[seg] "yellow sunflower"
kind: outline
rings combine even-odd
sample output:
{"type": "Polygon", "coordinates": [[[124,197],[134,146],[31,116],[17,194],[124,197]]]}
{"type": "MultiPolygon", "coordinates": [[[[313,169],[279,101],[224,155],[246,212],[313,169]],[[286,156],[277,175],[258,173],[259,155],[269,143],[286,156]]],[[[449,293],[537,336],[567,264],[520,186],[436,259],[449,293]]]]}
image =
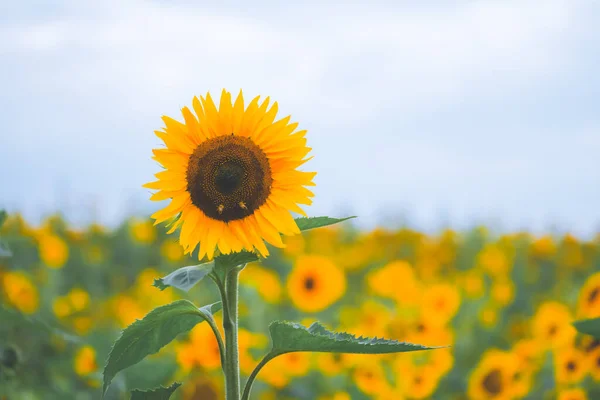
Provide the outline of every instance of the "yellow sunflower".
{"type": "Polygon", "coordinates": [[[514,377],[516,372],[518,372],[518,359],[512,354],[492,349],[485,352],[481,361],[469,378],[468,390],[469,398],[473,400],[508,400],[514,398],[514,377]]]}
{"type": "Polygon", "coordinates": [[[571,325],[572,317],[568,307],[560,303],[551,301],[543,303],[538,309],[532,321],[532,332],[535,339],[546,347],[556,349],[565,346],[570,345],[576,336],[576,329],[571,325]]]}
{"type": "Polygon", "coordinates": [[[555,353],[554,360],[555,379],[558,384],[571,384],[581,382],[589,371],[589,367],[588,360],[583,352],[573,347],[567,347],[555,353]]]}
{"type": "Polygon", "coordinates": [[[580,292],[578,303],[578,313],[581,318],[594,318],[600,316],[600,272],[598,272],[589,277],[580,292]]]}
{"type": "Polygon", "coordinates": [[[559,392],[557,399],[558,400],[587,400],[588,398],[587,394],[586,393],[583,389],[579,388],[569,388],[571,389],[566,389],[559,392]]]}
{"type": "Polygon", "coordinates": [[[157,191],[150,199],[157,201],[171,199],[170,204],[152,216],[157,224],[175,217],[170,233],[180,226],[180,242],[186,253],[191,253],[199,246],[198,258],[212,258],[217,248],[223,254],[244,249],[258,252],[263,256],[269,255],[263,239],[277,247],[285,247],[279,234],[290,235],[298,234],[299,230],[289,211],[305,214],[298,204],[310,205],[313,193],[305,187],[313,185],[314,172],[303,172],[296,169],[308,160],[306,156],[310,150],[306,145],[305,130],[296,131],[298,123],[290,123],[290,116],[274,121],[279,107],[276,102],[269,108],[269,97],[262,102],[256,97],[245,107],[241,90],[233,104],[230,92],[223,90],[218,109],[209,93],[204,97],[192,99],[195,116],[187,106],[182,109],[184,123],[165,116],[163,120],[166,126],[162,131],[155,131],[156,135],[164,141],[166,148],[154,150],[154,158],[166,169],[154,175],[159,179],[143,186],[157,191]]]}
{"type": "Polygon", "coordinates": [[[346,290],[346,277],[343,271],[338,267],[329,259],[325,257],[313,255],[306,255],[298,258],[293,269],[288,277],[287,286],[288,293],[293,304],[300,310],[307,312],[318,312],[328,307],[342,297],[346,290]]]}

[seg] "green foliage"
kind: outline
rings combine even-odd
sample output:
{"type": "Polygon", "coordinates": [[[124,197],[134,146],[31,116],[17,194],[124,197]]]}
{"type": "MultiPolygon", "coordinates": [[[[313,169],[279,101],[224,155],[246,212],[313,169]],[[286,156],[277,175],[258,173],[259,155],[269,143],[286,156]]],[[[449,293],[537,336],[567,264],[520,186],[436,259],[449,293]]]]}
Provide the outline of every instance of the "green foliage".
{"type": "Polygon", "coordinates": [[[272,348],[271,352],[280,354],[303,351],[366,354],[380,354],[406,352],[433,349],[433,348],[420,345],[379,338],[373,338],[357,337],[348,333],[329,331],[317,321],[307,328],[297,323],[282,321],[274,321],[270,326],[270,334],[272,342],[272,348]]]}
{"type": "Polygon", "coordinates": [[[352,217],[340,218],[341,219],[326,217],[304,217],[296,218],[295,221],[300,231],[303,231],[317,228],[331,225],[336,224],[350,219],[357,218],[354,216],[350,216],[352,217]]]}
{"type": "Polygon", "coordinates": [[[39,317],[34,316],[30,316],[23,314],[17,310],[8,307],[4,305],[0,304],[0,320],[6,325],[0,327],[0,334],[3,334],[3,327],[15,326],[21,329],[44,333],[48,335],[55,335],[68,342],[75,343],[80,343],[81,339],[78,337],[53,326],[43,320],[39,317]]]}
{"type": "Polygon", "coordinates": [[[7,218],[7,212],[4,210],[0,210],[0,228],[2,227],[7,218]]]}
{"type": "Polygon", "coordinates": [[[155,279],[153,286],[158,287],[161,291],[169,287],[174,287],[187,292],[213,270],[214,266],[214,261],[202,264],[180,268],[171,273],[163,278],[155,279]]]}
{"type": "Polygon", "coordinates": [[[226,268],[230,266],[238,266],[253,262],[258,260],[258,257],[255,253],[246,251],[243,251],[235,253],[220,255],[215,258],[215,268],[226,268]]]}
{"type": "Polygon", "coordinates": [[[253,383],[260,370],[271,360],[280,355],[293,352],[320,352],[366,354],[382,354],[406,352],[434,349],[439,347],[430,347],[387,339],[358,337],[344,332],[332,332],[316,321],[308,328],[297,323],[285,321],[275,321],[270,324],[269,328],[272,344],[272,348],[255,369],[249,378],[243,393],[242,400],[249,399],[253,383]]]}
{"type": "Polygon", "coordinates": [[[224,255],[220,255],[215,258],[215,264],[214,271],[216,275],[221,282],[225,282],[225,277],[228,272],[233,268],[238,267],[243,268],[247,263],[257,261],[259,258],[255,253],[247,251],[243,251],[224,255]]]}
{"type": "Polygon", "coordinates": [[[118,372],[139,362],[147,356],[155,353],[182,333],[189,331],[198,323],[211,319],[213,314],[222,308],[220,302],[203,307],[199,309],[187,300],[179,300],[172,303],[154,309],[141,320],[138,320],[123,330],[121,335],[114,344],[104,368],[103,394],[105,393],[110,383],[118,372]]]}
{"type": "Polygon", "coordinates": [[[149,391],[133,390],[131,393],[131,400],[168,400],[176,389],[182,384],[180,383],[176,382],[168,387],[160,387],[149,391]]]}
{"type": "Polygon", "coordinates": [[[595,319],[590,319],[575,321],[573,324],[576,329],[581,333],[587,334],[595,337],[596,338],[600,339],[600,318],[593,318],[595,319]]]}

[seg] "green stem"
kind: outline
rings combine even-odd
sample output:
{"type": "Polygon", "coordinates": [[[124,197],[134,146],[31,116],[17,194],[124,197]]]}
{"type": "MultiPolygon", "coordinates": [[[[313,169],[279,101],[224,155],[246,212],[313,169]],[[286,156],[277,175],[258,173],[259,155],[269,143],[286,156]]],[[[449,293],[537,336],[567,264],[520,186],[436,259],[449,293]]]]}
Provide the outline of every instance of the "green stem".
{"type": "Polygon", "coordinates": [[[233,267],[227,274],[225,281],[225,292],[223,298],[223,326],[225,334],[226,345],[225,354],[225,368],[224,368],[226,384],[226,400],[240,400],[240,373],[239,360],[238,337],[238,280],[241,267],[233,267]]]}
{"type": "Polygon", "coordinates": [[[285,353],[276,353],[270,352],[265,356],[255,368],[252,372],[247,381],[244,390],[241,400],[249,400],[249,398],[253,383],[261,369],[271,360],[276,357],[285,353]]]}
{"type": "Polygon", "coordinates": [[[220,333],[216,324],[214,318],[211,317],[206,320],[210,326],[217,340],[219,349],[221,365],[224,372],[225,372],[225,359],[226,361],[225,345],[222,338],[221,333],[220,333]]]}

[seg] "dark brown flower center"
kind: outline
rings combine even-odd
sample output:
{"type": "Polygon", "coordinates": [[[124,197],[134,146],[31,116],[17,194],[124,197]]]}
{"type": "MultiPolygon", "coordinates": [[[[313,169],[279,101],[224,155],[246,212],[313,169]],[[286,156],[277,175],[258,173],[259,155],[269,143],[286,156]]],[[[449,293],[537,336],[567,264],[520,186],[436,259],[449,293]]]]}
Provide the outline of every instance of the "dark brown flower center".
{"type": "Polygon", "coordinates": [[[588,297],[588,303],[592,303],[597,299],[600,294],[600,289],[599,287],[595,287],[590,293],[588,297]]]}
{"type": "Polygon", "coordinates": [[[577,370],[577,365],[575,361],[571,360],[566,364],[567,371],[573,372],[577,370]]]}
{"type": "Polygon", "coordinates": [[[199,145],[190,157],[187,172],[187,189],[191,196],[192,203],[204,212],[208,217],[225,222],[242,219],[252,214],[257,209],[264,204],[271,191],[272,178],[269,161],[263,151],[249,138],[238,136],[232,134],[210,139],[199,145]]]}
{"type": "Polygon", "coordinates": [[[304,286],[306,290],[310,291],[310,290],[314,289],[315,285],[315,281],[313,277],[307,277],[304,281],[304,286]]]}
{"type": "Polygon", "coordinates": [[[500,370],[494,369],[487,374],[482,381],[482,385],[486,392],[490,394],[494,395],[498,394],[502,392],[502,378],[500,370]]]}

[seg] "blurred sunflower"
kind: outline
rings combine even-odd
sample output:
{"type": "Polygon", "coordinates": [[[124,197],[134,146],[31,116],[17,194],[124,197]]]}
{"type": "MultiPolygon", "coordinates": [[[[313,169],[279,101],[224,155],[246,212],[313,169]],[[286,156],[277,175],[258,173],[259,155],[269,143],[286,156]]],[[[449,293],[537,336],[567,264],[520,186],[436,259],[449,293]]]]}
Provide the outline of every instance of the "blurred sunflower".
{"type": "Polygon", "coordinates": [[[454,316],[459,309],[461,300],[459,291],[452,284],[436,284],[428,287],[423,295],[421,306],[421,317],[428,322],[442,326],[446,325],[454,316]]]}
{"type": "Polygon", "coordinates": [[[69,248],[66,242],[58,236],[53,234],[43,233],[39,239],[39,254],[40,258],[45,265],[51,268],[58,269],[63,267],[69,258],[69,248]]]}
{"type": "Polygon", "coordinates": [[[546,302],[541,305],[534,316],[532,323],[532,332],[535,339],[548,348],[558,348],[570,344],[573,340],[576,334],[575,328],[571,325],[572,319],[571,314],[567,306],[557,302],[546,302]]]}
{"type": "Polygon", "coordinates": [[[39,309],[39,294],[36,287],[27,275],[19,271],[15,271],[13,272],[8,272],[2,276],[2,286],[7,302],[25,314],[33,314],[39,309]]]}
{"type": "Polygon", "coordinates": [[[81,376],[86,376],[92,373],[97,370],[98,366],[96,360],[96,352],[94,348],[90,346],[84,346],[78,350],[75,356],[74,363],[74,368],[76,373],[81,376]]]}
{"type": "Polygon", "coordinates": [[[242,250],[257,251],[264,256],[269,255],[263,239],[277,247],[285,247],[279,234],[291,235],[298,234],[299,230],[289,211],[305,214],[298,204],[310,205],[313,194],[304,186],[314,186],[313,179],[316,173],[296,170],[307,161],[305,157],[311,149],[306,146],[305,130],[294,132],[299,124],[290,122],[290,116],[274,122],[278,109],[277,102],[269,109],[269,97],[259,104],[259,97],[254,98],[245,109],[241,90],[233,105],[230,93],[223,89],[218,110],[208,92],[205,98],[193,98],[193,107],[197,117],[186,107],[182,109],[184,124],[166,116],[162,118],[167,128],[154,133],[165,142],[167,149],[154,149],[154,158],[166,169],[156,174],[158,181],[146,184],[146,188],[159,190],[150,199],[157,201],[171,199],[170,205],[152,215],[156,224],[177,216],[170,232],[181,225],[180,242],[186,253],[192,253],[199,244],[198,258],[213,258],[216,248],[222,253],[242,250]]]}
{"type": "Polygon", "coordinates": [[[600,271],[590,276],[580,291],[578,303],[578,313],[581,318],[594,318],[600,316],[600,271]]]}
{"type": "Polygon", "coordinates": [[[298,258],[287,280],[287,287],[288,293],[292,302],[299,310],[307,312],[317,312],[326,308],[342,297],[346,289],[346,278],[344,272],[339,268],[329,259],[325,257],[313,255],[306,255],[298,258]]]}
{"type": "Polygon", "coordinates": [[[583,380],[583,379],[589,370],[587,359],[582,351],[572,347],[567,347],[555,353],[554,360],[554,366],[556,382],[560,384],[570,384],[577,383],[583,380]]]}
{"type": "Polygon", "coordinates": [[[595,381],[600,381],[600,347],[597,347],[589,353],[587,357],[590,370],[590,374],[595,381]]]}
{"type": "Polygon", "coordinates": [[[481,361],[470,377],[468,387],[469,398],[473,400],[492,400],[512,399],[514,390],[513,383],[514,374],[518,369],[518,363],[516,357],[512,356],[511,354],[495,350],[488,350],[484,355],[481,361]]]}
{"type": "Polygon", "coordinates": [[[579,388],[569,388],[571,389],[567,389],[560,391],[557,397],[557,400],[587,400],[588,398],[587,394],[586,393],[583,389],[579,388]]]}
{"type": "Polygon", "coordinates": [[[376,398],[380,394],[389,391],[391,388],[389,382],[387,381],[385,372],[381,363],[380,363],[375,360],[364,362],[358,365],[353,372],[353,380],[357,387],[365,394],[372,395],[376,398]]]}

